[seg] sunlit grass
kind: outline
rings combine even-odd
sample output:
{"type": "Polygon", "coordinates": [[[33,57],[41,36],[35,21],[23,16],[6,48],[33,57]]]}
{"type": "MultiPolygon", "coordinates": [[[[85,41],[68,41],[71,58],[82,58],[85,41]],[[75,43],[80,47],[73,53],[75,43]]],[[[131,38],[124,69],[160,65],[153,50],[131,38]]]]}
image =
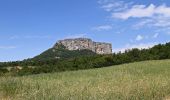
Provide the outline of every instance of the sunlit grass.
{"type": "Polygon", "coordinates": [[[3,100],[162,100],[170,98],[170,60],[164,60],[160,61],[150,61],[142,62],[127,64],[116,66],[104,68],[78,71],[67,72],[47,74],[34,75],[30,76],[18,77],[0,77],[0,98],[3,100]]]}

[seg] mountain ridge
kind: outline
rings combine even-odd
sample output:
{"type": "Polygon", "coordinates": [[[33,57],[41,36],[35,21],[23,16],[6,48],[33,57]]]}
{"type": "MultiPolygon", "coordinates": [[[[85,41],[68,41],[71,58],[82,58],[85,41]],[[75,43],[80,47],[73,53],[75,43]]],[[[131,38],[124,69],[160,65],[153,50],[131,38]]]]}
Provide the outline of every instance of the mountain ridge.
{"type": "Polygon", "coordinates": [[[63,47],[64,45],[66,49],[71,50],[82,50],[87,49],[92,51],[98,54],[111,54],[112,52],[112,45],[111,43],[101,42],[96,42],[91,40],[93,39],[87,38],[69,38],[71,39],[67,39],[56,41],[58,42],[54,45],[53,49],[54,48],[59,44],[63,45],[63,47]]]}

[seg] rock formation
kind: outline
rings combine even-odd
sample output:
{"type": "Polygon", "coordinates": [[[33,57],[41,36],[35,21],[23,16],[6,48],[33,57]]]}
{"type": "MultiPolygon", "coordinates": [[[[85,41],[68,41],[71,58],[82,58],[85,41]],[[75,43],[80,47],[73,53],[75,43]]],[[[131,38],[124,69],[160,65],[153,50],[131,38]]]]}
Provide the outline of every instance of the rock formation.
{"type": "Polygon", "coordinates": [[[66,47],[66,49],[71,50],[80,50],[87,49],[92,51],[98,54],[111,54],[112,52],[112,44],[108,43],[100,42],[95,42],[90,39],[86,38],[76,38],[74,39],[70,39],[60,40],[56,43],[54,47],[55,47],[59,44],[60,44],[66,47]]]}

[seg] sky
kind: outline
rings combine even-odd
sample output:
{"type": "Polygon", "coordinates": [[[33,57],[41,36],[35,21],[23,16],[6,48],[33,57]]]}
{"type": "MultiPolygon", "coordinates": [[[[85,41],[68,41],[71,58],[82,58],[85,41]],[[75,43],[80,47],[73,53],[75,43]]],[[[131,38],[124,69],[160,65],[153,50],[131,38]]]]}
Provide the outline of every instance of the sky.
{"type": "Polygon", "coordinates": [[[126,49],[137,48],[148,48],[160,43],[170,42],[170,0],[0,0],[0,62],[7,61],[12,61],[21,60],[34,57],[35,56],[50,48],[59,40],[69,38],[80,38],[78,37],[90,38],[95,41],[112,43],[113,52],[122,51],[126,49]]]}

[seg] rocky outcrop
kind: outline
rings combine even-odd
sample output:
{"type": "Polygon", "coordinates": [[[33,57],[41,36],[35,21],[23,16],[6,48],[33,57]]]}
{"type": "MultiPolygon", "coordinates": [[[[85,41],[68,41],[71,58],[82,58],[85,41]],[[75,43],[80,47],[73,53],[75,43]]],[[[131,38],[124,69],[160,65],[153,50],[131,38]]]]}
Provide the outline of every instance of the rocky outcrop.
{"type": "Polygon", "coordinates": [[[57,47],[58,44],[64,45],[66,48],[66,49],[71,50],[80,50],[87,49],[92,51],[98,54],[111,54],[112,52],[112,44],[108,43],[100,42],[95,42],[88,38],[78,38],[74,39],[70,39],[60,40],[56,43],[54,47],[57,47]]]}

